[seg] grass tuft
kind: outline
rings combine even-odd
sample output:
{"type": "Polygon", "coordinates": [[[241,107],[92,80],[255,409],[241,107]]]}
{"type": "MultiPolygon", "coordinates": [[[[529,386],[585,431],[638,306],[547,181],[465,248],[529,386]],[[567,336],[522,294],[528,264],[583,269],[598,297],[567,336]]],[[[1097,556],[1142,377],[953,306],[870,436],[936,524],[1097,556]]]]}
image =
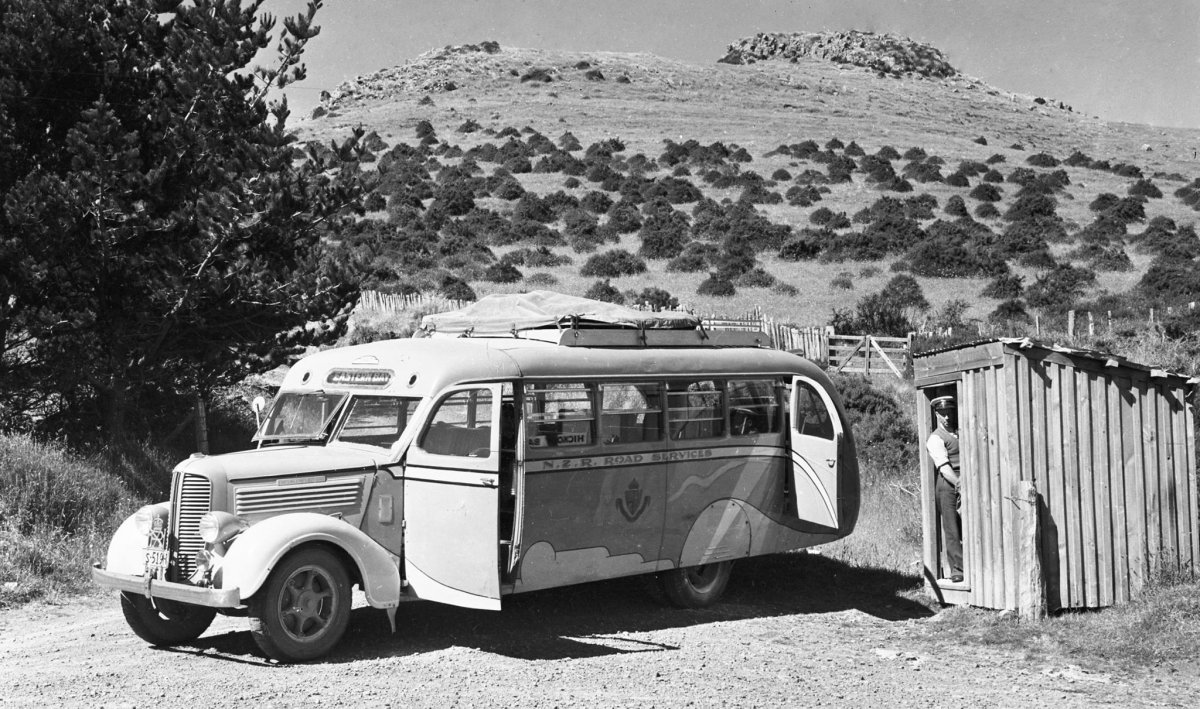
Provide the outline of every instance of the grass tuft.
{"type": "Polygon", "coordinates": [[[59,445],[41,443],[22,435],[0,435],[0,608],[40,598],[53,598],[86,590],[90,583],[90,564],[103,556],[112,530],[142,503],[121,479],[131,474],[129,458],[75,456],[59,445]]]}

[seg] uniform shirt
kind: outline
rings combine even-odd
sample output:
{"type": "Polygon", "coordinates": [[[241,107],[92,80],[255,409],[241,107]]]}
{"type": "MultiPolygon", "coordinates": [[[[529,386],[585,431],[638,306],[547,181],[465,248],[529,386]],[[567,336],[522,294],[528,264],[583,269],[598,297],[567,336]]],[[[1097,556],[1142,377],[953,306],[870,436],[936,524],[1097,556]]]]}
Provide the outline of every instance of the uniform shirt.
{"type": "MultiPolygon", "coordinates": [[[[937,473],[945,475],[941,467],[948,463],[956,475],[959,467],[959,449],[957,435],[949,432],[939,426],[930,436],[927,442],[927,450],[937,473]]],[[[956,484],[957,480],[950,480],[956,484]]]]}

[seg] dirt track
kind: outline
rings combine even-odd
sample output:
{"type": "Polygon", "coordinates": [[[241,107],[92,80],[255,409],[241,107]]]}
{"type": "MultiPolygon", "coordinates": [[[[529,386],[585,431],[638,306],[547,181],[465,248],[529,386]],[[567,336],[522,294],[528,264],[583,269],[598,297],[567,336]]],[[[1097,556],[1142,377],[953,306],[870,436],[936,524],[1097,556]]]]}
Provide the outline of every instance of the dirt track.
{"type": "Polygon", "coordinates": [[[744,561],[737,567],[724,602],[709,610],[681,611],[665,608],[650,598],[639,580],[622,580],[512,597],[502,613],[476,612],[421,602],[400,608],[397,635],[390,634],[383,611],[356,608],[343,644],[321,662],[292,666],[271,664],[258,652],[243,618],[220,618],[195,644],[171,649],[150,648],[127,629],[114,596],[95,594],[68,606],[33,605],[0,613],[0,695],[5,706],[299,706],[698,706],[922,706],[1193,706],[1200,687],[1200,674],[1194,671],[1127,676],[1088,671],[1063,663],[1030,660],[1008,651],[947,644],[931,632],[938,621],[928,607],[897,595],[911,582],[891,574],[858,571],[821,557],[790,555],[744,561]]]}

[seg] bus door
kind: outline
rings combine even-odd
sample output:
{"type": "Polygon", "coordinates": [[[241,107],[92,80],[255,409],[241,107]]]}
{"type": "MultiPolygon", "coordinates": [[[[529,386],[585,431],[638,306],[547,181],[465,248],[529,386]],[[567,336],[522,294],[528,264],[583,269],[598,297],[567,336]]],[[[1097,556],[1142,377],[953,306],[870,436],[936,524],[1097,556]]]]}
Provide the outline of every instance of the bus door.
{"type": "Polygon", "coordinates": [[[801,520],[836,529],[838,525],[838,491],[839,465],[838,454],[843,433],[842,425],[833,402],[823,387],[807,377],[795,376],[792,380],[790,408],[791,486],[795,501],[797,514],[801,520]]]}
{"type": "Polygon", "coordinates": [[[455,387],[447,392],[435,406],[426,425],[409,450],[405,458],[404,531],[404,561],[406,581],[419,598],[465,607],[500,610],[500,542],[499,519],[501,456],[502,384],[455,387]]]}

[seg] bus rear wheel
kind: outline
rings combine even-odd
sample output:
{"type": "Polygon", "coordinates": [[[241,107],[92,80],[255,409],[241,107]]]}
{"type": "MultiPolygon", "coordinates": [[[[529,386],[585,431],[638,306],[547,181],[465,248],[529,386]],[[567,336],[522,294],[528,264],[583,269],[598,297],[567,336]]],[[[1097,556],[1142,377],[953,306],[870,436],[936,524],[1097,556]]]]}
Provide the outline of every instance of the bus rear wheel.
{"type": "Polygon", "coordinates": [[[733,561],[723,561],[696,566],[680,568],[658,574],[658,579],[664,593],[671,604],[683,608],[702,608],[712,605],[721,597],[731,576],[733,561]]]}
{"type": "Polygon", "coordinates": [[[127,623],[137,636],[154,646],[171,646],[190,642],[196,639],[206,631],[214,619],[216,609],[164,600],[151,601],[142,595],[128,592],[121,592],[121,608],[127,623]]]}
{"type": "Polygon", "coordinates": [[[297,662],[311,660],[328,653],[340,640],[348,625],[351,606],[351,595],[348,574],[342,562],[331,552],[320,548],[304,548],[289,555],[272,573],[264,587],[251,601],[249,610],[251,633],[261,650],[272,659],[283,662],[297,662]]]}

